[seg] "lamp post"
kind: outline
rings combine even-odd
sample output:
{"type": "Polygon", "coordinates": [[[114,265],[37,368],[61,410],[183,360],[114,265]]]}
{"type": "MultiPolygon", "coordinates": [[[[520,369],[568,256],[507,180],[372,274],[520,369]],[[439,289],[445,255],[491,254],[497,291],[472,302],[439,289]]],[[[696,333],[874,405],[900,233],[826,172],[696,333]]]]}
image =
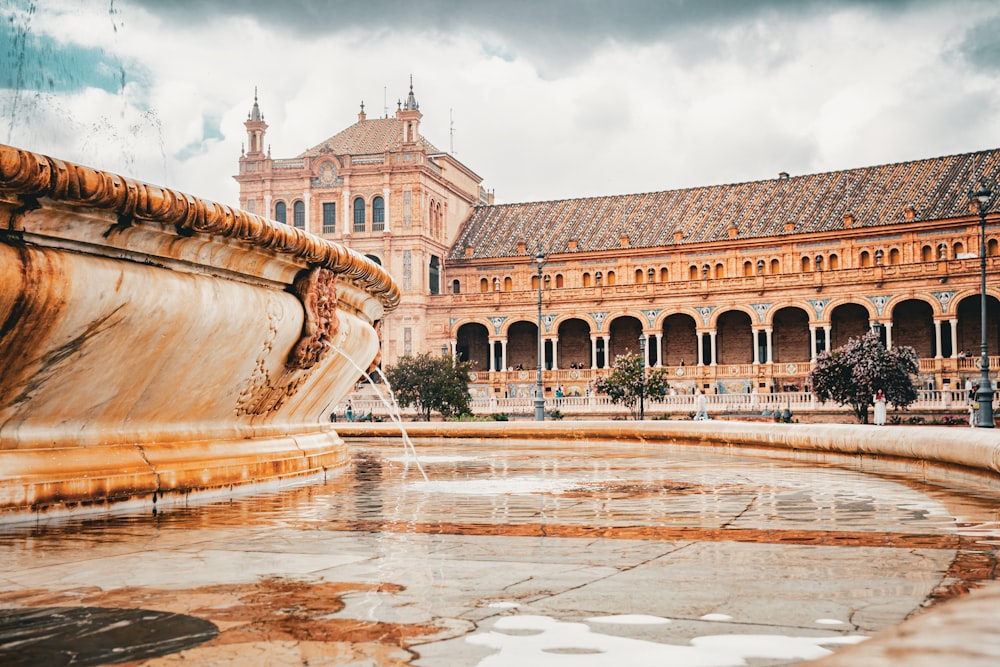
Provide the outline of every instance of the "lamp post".
{"type": "Polygon", "coordinates": [[[646,351],[646,336],[640,332],[639,342],[640,354],[640,385],[639,389],[640,407],[640,420],[644,420],[644,405],[645,383],[646,351]]]}
{"type": "Polygon", "coordinates": [[[536,389],[534,401],[535,421],[545,421],[544,411],[545,401],[543,391],[543,360],[542,321],[542,271],[546,258],[540,247],[533,258],[537,266],[538,299],[537,304],[537,344],[537,374],[536,389]]]}
{"type": "Polygon", "coordinates": [[[991,178],[983,177],[980,181],[978,190],[970,190],[969,197],[977,203],[980,220],[980,252],[981,304],[981,376],[976,397],[978,405],[976,427],[994,428],[993,409],[994,392],[989,374],[989,362],[987,340],[987,303],[986,280],[986,217],[989,207],[994,201],[996,192],[991,188],[996,186],[991,178]]]}

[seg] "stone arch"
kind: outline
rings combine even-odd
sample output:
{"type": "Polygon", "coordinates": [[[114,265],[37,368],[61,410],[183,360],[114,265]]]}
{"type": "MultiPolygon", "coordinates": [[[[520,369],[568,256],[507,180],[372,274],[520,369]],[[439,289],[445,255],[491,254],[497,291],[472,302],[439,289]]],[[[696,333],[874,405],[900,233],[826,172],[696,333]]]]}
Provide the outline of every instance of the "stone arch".
{"type": "Polygon", "coordinates": [[[697,332],[700,316],[685,312],[674,312],[661,318],[656,329],[662,333],[659,354],[664,366],[677,366],[689,364],[697,365],[698,349],[697,332]]]}
{"type": "Polygon", "coordinates": [[[487,325],[480,322],[471,321],[460,325],[455,331],[456,349],[456,355],[459,360],[470,362],[474,370],[480,372],[489,370],[490,340],[489,333],[490,329],[487,325]]]}
{"type": "Polygon", "coordinates": [[[716,359],[718,364],[748,364],[753,362],[753,341],[752,323],[756,318],[744,309],[735,307],[725,309],[715,317],[717,354],[716,359]]]}
{"type": "Polygon", "coordinates": [[[644,329],[642,319],[629,314],[622,314],[612,318],[608,324],[608,333],[610,337],[610,361],[612,366],[616,356],[630,354],[634,355],[639,353],[639,337],[644,329]]]}
{"type": "Polygon", "coordinates": [[[553,322],[553,328],[558,334],[557,366],[561,369],[572,368],[574,364],[579,368],[591,368],[591,333],[593,329],[585,319],[573,316],[569,316],[561,319],[558,323],[553,322]]]}
{"type": "Polygon", "coordinates": [[[858,303],[845,301],[835,306],[831,304],[827,306],[831,328],[830,350],[835,349],[847,343],[850,338],[859,338],[870,330],[869,323],[876,315],[863,305],[858,303]]]}
{"type": "Polygon", "coordinates": [[[934,306],[925,300],[917,298],[899,299],[891,308],[892,334],[892,341],[894,346],[912,346],[920,357],[926,358],[935,356],[936,341],[934,323],[934,306]]]}
{"type": "Polygon", "coordinates": [[[774,309],[771,317],[772,327],[772,342],[773,362],[777,363],[798,362],[808,362],[812,355],[809,325],[810,319],[809,310],[798,306],[789,305],[774,309]]]}

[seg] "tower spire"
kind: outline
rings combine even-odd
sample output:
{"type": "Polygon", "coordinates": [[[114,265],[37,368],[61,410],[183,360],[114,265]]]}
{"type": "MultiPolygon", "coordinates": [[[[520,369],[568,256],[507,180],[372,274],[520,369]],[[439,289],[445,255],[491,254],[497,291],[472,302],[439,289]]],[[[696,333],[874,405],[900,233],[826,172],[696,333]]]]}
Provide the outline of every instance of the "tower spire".
{"type": "Polygon", "coordinates": [[[247,144],[248,148],[247,153],[247,157],[262,157],[265,133],[268,126],[264,121],[264,117],[260,110],[258,99],[258,91],[255,85],[254,96],[254,101],[245,124],[247,132],[247,144]]]}

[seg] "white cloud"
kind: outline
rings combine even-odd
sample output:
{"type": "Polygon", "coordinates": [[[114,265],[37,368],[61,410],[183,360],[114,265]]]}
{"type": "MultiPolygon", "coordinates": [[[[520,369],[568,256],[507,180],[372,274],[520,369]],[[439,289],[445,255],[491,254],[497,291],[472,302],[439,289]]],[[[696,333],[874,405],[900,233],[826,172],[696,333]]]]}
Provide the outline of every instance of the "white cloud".
{"type": "Polygon", "coordinates": [[[104,67],[125,69],[127,86],[116,94],[89,87],[43,95],[24,89],[15,108],[9,91],[0,98],[13,143],[234,204],[236,197],[235,173],[254,87],[258,87],[273,157],[292,157],[354,123],[362,100],[370,118],[394,112],[412,73],[424,116],[423,133],[443,151],[451,146],[451,115],[457,157],[482,176],[501,202],[635,192],[773,177],[779,171],[804,173],[920,158],[997,146],[1000,129],[1000,67],[988,67],[988,53],[970,38],[969,12],[996,22],[1000,8],[975,0],[947,4],[904,2],[882,12],[864,3],[842,5],[806,4],[785,12],[782,6],[714,13],[680,4],[643,24],[625,15],[628,4],[602,22],[603,4],[587,4],[587,20],[569,21],[555,10],[520,30],[513,17],[484,24],[479,4],[446,18],[447,4],[432,4],[419,18],[375,23],[344,5],[337,18],[303,11],[286,20],[264,4],[252,15],[252,6],[180,2],[147,10],[136,1],[115,2],[113,15],[105,2],[54,0],[37,9],[29,31],[54,37],[61,44],[102,49],[104,67]],[[217,121],[223,138],[204,130],[217,121]]]}

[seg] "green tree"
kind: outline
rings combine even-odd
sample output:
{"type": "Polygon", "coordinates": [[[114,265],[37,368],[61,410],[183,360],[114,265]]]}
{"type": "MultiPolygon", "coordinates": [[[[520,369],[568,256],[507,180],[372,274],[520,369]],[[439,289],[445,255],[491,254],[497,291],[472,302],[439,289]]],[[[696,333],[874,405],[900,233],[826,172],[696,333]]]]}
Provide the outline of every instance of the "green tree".
{"type": "Polygon", "coordinates": [[[617,356],[611,373],[606,377],[600,378],[595,384],[597,391],[607,395],[614,403],[626,405],[633,419],[638,419],[641,405],[643,400],[663,397],[669,388],[667,371],[660,369],[646,369],[639,355],[626,354],[617,356]]]}
{"type": "Polygon", "coordinates": [[[859,339],[852,338],[844,345],[831,352],[822,352],[817,359],[817,364],[809,376],[813,394],[822,402],[829,400],[851,407],[859,423],[868,423],[868,409],[876,392],[881,389],[885,395],[887,403],[899,408],[905,408],[916,400],[918,394],[912,378],[919,370],[917,353],[909,346],[886,348],[882,343],[879,335],[874,332],[869,332],[859,339]]]}
{"type": "Polygon", "coordinates": [[[469,362],[457,362],[450,356],[432,356],[429,352],[414,356],[408,355],[400,357],[395,365],[388,368],[385,373],[397,401],[402,406],[415,406],[422,420],[430,421],[432,410],[438,411],[445,419],[470,414],[468,389],[470,366],[469,362]]]}

